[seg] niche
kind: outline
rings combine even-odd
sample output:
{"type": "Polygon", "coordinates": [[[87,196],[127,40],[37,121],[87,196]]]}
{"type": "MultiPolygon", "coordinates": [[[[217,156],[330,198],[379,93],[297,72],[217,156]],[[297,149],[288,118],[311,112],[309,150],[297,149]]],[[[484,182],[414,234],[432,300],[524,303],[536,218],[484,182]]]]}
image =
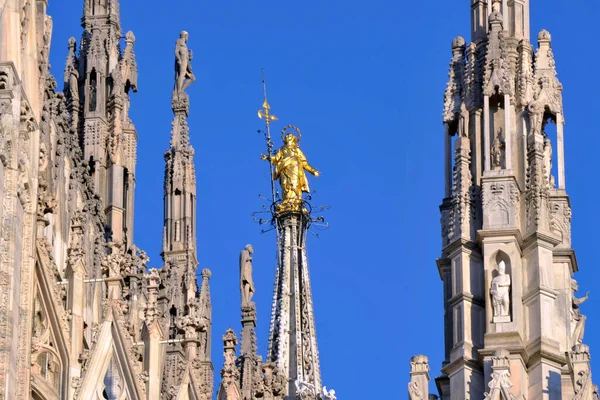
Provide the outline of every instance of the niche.
{"type": "Polygon", "coordinates": [[[492,271],[492,279],[490,285],[489,293],[492,306],[493,323],[507,323],[512,321],[512,280],[511,275],[512,271],[511,266],[510,259],[506,253],[498,251],[492,261],[495,267],[492,271]]]}

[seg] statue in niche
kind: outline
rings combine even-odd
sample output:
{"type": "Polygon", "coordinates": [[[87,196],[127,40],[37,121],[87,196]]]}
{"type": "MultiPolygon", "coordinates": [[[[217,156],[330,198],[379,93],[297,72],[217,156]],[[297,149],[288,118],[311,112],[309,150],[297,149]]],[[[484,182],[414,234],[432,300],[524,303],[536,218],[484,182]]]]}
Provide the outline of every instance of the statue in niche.
{"type": "Polygon", "coordinates": [[[504,261],[500,261],[498,264],[498,275],[492,281],[490,291],[492,297],[493,311],[494,317],[492,321],[496,323],[501,322],[510,322],[510,294],[511,280],[510,275],[506,274],[506,266],[504,261]]]}
{"type": "Polygon", "coordinates": [[[528,106],[528,113],[530,121],[530,129],[532,135],[540,134],[542,130],[543,121],[544,107],[543,103],[536,99],[530,102],[528,106]]]}
{"type": "Polygon", "coordinates": [[[505,141],[502,128],[499,128],[493,143],[491,152],[492,166],[493,170],[498,170],[502,169],[505,165],[505,141]]]}
{"type": "Polygon", "coordinates": [[[573,279],[571,281],[572,297],[572,301],[571,318],[574,324],[573,333],[573,345],[583,343],[583,339],[585,326],[586,316],[582,314],[579,306],[589,299],[589,292],[587,292],[585,296],[581,298],[576,298],[575,293],[579,290],[577,280],[573,279]]]}
{"type": "Polygon", "coordinates": [[[255,291],[252,276],[252,256],[254,252],[252,245],[247,244],[240,254],[240,286],[242,302],[242,306],[246,306],[250,305],[252,297],[255,291]]]}
{"type": "Polygon", "coordinates": [[[97,74],[93,73],[90,78],[89,91],[90,98],[89,105],[89,111],[91,112],[95,112],[97,107],[97,84],[96,75],[97,74]]]}
{"type": "Polygon", "coordinates": [[[174,94],[180,94],[196,80],[195,76],[192,72],[191,62],[193,58],[192,51],[187,46],[188,36],[188,32],[182,31],[179,38],[176,43],[175,56],[175,83],[174,94]]]}
{"type": "Polygon", "coordinates": [[[464,103],[462,103],[461,106],[460,111],[458,131],[460,137],[468,137],[469,131],[470,118],[470,114],[464,103]]]}
{"type": "Polygon", "coordinates": [[[547,135],[543,132],[544,138],[544,148],[543,146],[545,177],[551,189],[555,187],[555,183],[554,178],[551,173],[552,165],[552,148],[550,140],[547,135]]]}

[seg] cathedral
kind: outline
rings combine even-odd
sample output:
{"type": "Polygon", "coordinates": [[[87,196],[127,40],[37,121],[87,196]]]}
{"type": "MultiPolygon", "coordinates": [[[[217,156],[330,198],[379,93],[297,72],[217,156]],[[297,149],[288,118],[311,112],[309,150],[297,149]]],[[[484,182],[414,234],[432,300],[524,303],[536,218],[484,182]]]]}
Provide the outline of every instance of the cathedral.
{"type": "MultiPolygon", "coordinates": [[[[471,43],[459,36],[453,40],[448,84],[445,91],[443,118],[445,195],[441,205],[442,251],[436,263],[443,287],[445,352],[440,374],[434,379],[439,397],[444,400],[599,399],[598,387],[592,384],[590,349],[584,342],[585,317],[579,307],[588,298],[579,294],[575,274],[579,269],[571,241],[571,206],[565,183],[562,88],[557,76],[549,31],[542,30],[531,44],[529,0],[471,0],[471,43]]],[[[426,354],[412,357],[408,395],[411,400],[439,398],[429,392],[430,368],[426,354]]]]}
{"type": "MultiPolygon", "coordinates": [[[[173,116],[170,142],[164,155],[164,218],[160,269],[148,267],[148,254],[134,244],[134,213],[138,134],[129,113],[139,83],[134,34],[121,28],[119,0],[83,0],[82,36],[69,39],[64,75],[58,79],[48,71],[53,19],[47,14],[48,0],[0,0],[0,321],[0,400],[24,399],[47,400],[241,400],[337,400],[321,375],[306,240],[311,224],[319,221],[309,204],[310,180],[320,175],[300,148],[301,131],[289,124],[281,131],[282,146],[275,149],[271,129],[272,115],[266,94],[258,115],[265,124],[266,152],[260,158],[270,168],[272,188],[268,220],[276,234],[277,254],[267,353],[258,355],[252,244],[239,250],[240,331],[212,332],[211,270],[197,268],[197,181],[189,129],[190,99],[187,88],[195,82],[187,31],[174,38],[175,74],[171,102],[173,116]],[[212,360],[211,349],[222,348],[224,360],[212,360]]],[[[409,400],[475,400],[600,399],[590,368],[590,350],[584,339],[586,317],[579,309],[588,297],[580,294],[575,274],[579,269],[571,241],[571,206],[565,183],[562,88],[556,72],[550,33],[542,29],[531,44],[528,0],[471,0],[471,43],[460,37],[454,38],[443,112],[445,194],[441,204],[442,248],[437,264],[443,292],[445,353],[443,362],[432,383],[427,355],[415,355],[410,362],[409,400]]],[[[389,398],[404,397],[406,389],[391,389],[389,398]]]]}
{"type": "Polygon", "coordinates": [[[307,173],[318,176],[299,147],[300,130],[287,125],[282,132],[283,146],[274,150],[270,136],[270,122],[275,119],[265,98],[260,117],[264,119],[270,145],[262,160],[269,163],[278,195],[273,194],[270,222],[277,234],[278,258],[267,356],[258,356],[256,340],[256,304],[251,300],[255,290],[252,275],[252,245],[248,245],[240,252],[241,333],[230,329],[213,337],[209,269],[199,270],[196,243],[196,175],[187,119],[191,110],[187,88],[195,81],[187,31],[175,38],[175,77],[171,101],[173,114],[171,140],[164,156],[164,219],[161,268],[149,268],[147,253],[133,244],[137,140],[136,127],[130,117],[131,97],[137,90],[138,75],[134,33],[121,30],[119,0],[84,0],[81,39],[70,38],[64,74],[58,81],[48,70],[53,23],[47,12],[48,0],[7,0],[0,7],[0,249],[0,399],[210,400],[215,394],[219,400],[287,399],[336,400],[335,392],[322,385],[305,242],[308,227],[314,219],[305,198],[309,190],[307,173]],[[211,348],[222,347],[225,360],[212,361],[211,348]],[[215,387],[215,364],[221,377],[215,387]]]}

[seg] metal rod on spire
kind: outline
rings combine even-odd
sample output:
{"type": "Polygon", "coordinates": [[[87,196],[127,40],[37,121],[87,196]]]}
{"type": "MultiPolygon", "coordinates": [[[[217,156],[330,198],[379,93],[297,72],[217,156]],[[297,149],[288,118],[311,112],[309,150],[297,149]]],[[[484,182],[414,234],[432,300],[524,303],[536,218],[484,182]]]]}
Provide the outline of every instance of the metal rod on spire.
{"type": "MultiPolygon", "coordinates": [[[[263,87],[264,101],[262,107],[258,112],[258,117],[265,120],[265,124],[266,124],[264,133],[267,145],[268,154],[269,158],[273,156],[273,143],[271,137],[270,129],[270,125],[271,121],[277,120],[277,116],[270,114],[270,106],[267,100],[267,94],[265,74],[265,70],[262,68],[262,81],[263,87]]],[[[276,196],[275,185],[273,179],[273,166],[271,162],[269,162],[270,175],[270,179],[272,195],[272,203],[274,204],[276,201],[276,196]]]]}

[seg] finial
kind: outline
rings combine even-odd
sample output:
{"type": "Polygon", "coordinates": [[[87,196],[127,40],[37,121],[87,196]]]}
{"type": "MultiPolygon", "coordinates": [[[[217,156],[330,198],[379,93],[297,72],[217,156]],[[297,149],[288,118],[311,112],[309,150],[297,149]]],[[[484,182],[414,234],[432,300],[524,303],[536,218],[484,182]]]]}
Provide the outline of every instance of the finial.
{"type": "Polygon", "coordinates": [[[134,34],[132,31],[128,31],[126,34],[126,44],[130,44],[133,45],[136,39],[134,34]]]}
{"type": "Polygon", "coordinates": [[[466,43],[465,39],[461,36],[458,36],[454,38],[452,42],[452,50],[455,51],[457,50],[464,51],[464,50],[466,43]]]}
{"type": "Polygon", "coordinates": [[[539,32],[538,37],[538,41],[539,43],[544,42],[550,42],[551,40],[551,34],[545,29],[543,29],[539,32]]]}
{"type": "Polygon", "coordinates": [[[258,112],[258,116],[261,120],[264,118],[267,125],[270,125],[271,121],[277,120],[277,116],[270,114],[270,106],[267,99],[267,92],[266,85],[265,72],[262,68],[262,81],[263,87],[264,101],[262,107],[258,112]]]}
{"type": "Polygon", "coordinates": [[[212,276],[212,272],[208,269],[204,268],[201,273],[203,278],[209,280],[211,277],[212,276]]]}

